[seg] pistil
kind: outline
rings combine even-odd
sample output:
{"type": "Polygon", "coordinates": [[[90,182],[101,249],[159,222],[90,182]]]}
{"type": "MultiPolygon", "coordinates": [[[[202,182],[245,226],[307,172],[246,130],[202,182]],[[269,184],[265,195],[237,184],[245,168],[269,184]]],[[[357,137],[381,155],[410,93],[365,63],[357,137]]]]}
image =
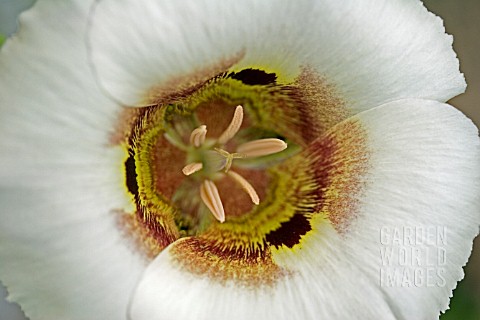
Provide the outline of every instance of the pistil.
{"type": "Polygon", "coordinates": [[[228,151],[218,148],[214,148],[214,150],[222,156],[225,157],[226,160],[224,168],[224,172],[227,173],[230,169],[233,163],[233,160],[236,159],[246,158],[246,156],[240,153],[229,153],[228,151]]]}

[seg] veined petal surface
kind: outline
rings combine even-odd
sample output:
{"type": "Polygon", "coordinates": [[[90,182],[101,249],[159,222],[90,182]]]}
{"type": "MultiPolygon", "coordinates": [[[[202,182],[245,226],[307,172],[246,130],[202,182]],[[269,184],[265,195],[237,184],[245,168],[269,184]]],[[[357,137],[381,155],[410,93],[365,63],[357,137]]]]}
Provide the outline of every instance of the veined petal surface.
{"type": "Polygon", "coordinates": [[[0,262],[0,278],[10,292],[9,300],[17,301],[30,319],[125,319],[128,299],[146,263],[141,256],[134,254],[117,226],[116,215],[112,210],[122,210],[131,205],[127,200],[121,168],[125,157],[123,150],[109,146],[109,136],[120,107],[103,96],[89,70],[84,40],[90,1],[38,1],[33,10],[22,14],[20,31],[5,44],[0,53],[0,168],[0,262]]]}
{"type": "Polygon", "coordinates": [[[187,1],[177,2],[165,1],[101,0],[95,8],[89,35],[92,62],[101,85],[114,98],[129,106],[142,105],[151,89],[160,87],[167,91],[172,84],[192,85],[212,73],[253,67],[276,73],[283,82],[296,78],[305,66],[310,67],[338,90],[352,114],[359,112],[396,99],[413,97],[445,101],[465,90],[465,80],[458,70],[458,61],[452,49],[452,37],[445,34],[441,19],[428,12],[419,0],[397,1],[368,0],[364,1],[306,0],[291,2],[263,1],[187,1]]]}
{"type": "Polygon", "coordinates": [[[376,279],[398,318],[403,319],[433,319],[446,310],[453,290],[464,275],[462,267],[466,264],[471,253],[473,240],[479,233],[480,215],[480,143],[477,130],[471,121],[457,110],[447,105],[436,102],[410,99],[390,103],[355,117],[351,121],[360,120],[368,130],[372,168],[364,180],[367,185],[359,205],[358,215],[344,233],[346,243],[351,249],[356,265],[376,279]]]}

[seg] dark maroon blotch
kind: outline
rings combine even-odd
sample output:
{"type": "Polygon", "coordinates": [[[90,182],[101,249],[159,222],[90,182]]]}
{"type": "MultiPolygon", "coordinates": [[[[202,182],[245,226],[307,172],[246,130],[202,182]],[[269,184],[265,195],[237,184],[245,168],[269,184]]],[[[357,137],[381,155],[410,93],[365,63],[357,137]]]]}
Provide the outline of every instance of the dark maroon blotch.
{"type": "Polygon", "coordinates": [[[131,193],[135,196],[138,196],[138,187],[136,170],[136,166],[133,152],[130,152],[129,158],[125,161],[126,183],[128,189],[130,193],[131,193]]]}
{"type": "Polygon", "coordinates": [[[280,227],[266,235],[266,240],[269,244],[274,246],[278,248],[284,245],[291,248],[300,242],[301,237],[311,230],[311,226],[309,221],[307,217],[303,214],[299,214],[297,213],[289,220],[285,222],[281,223],[280,227]]]}
{"type": "Polygon", "coordinates": [[[257,69],[253,69],[245,69],[237,73],[233,72],[228,75],[228,77],[238,80],[247,85],[264,85],[275,84],[277,77],[275,73],[268,73],[262,70],[257,69]]]}

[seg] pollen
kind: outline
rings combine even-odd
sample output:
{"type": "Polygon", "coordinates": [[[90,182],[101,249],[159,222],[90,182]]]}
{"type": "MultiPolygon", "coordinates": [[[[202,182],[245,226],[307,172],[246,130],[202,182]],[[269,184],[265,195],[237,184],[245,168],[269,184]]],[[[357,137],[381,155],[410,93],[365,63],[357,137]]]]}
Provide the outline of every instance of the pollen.
{"type": "Polygon", "coordinates": [[[226,213],[216,184],[213,180],[229,177],[233,182],[238,184],[248,195],[253,203],[258,206],[260,199],[255,189],[246,179],[236,172],[232,170],[236,159],[241,159],[265,156],[283,151],[287,148],[287,144],[282,140],[274,138],[260,139],[241,144],[237,149],[232,152],[226,150],[225,146],[230,140],[234,138],[242,126],[244,114],[243,107],[239,104],[235,109],[233,117],[229,125],[213,143],[206,143],[207,128],[205,124],[198,127],[191,132],[189,141],[190,145],[187,149],[191,150],[191,158],[202,159],[202,162],[192,162],[183,167],[182,171],[184,175],[189,176],[197,172],[203,172],[203,181],[200,187],[200,198],[205,205],[219,222],[224,222],[226,213]]]}

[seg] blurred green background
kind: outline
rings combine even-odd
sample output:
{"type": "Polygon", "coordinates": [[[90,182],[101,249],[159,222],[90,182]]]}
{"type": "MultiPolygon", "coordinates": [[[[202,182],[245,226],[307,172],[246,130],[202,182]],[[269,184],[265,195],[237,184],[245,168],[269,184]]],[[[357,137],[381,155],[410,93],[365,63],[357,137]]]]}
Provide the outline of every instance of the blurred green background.
{"type": "MultiPolygon", "coordinates": [[[[461,70],[466,76],[468,87],[466,93],[451,100],[450,103],[461,110],[479,126],[480,122],[480,109],[478,105],[480,100],[480,59],[479,55],[480,49],[480,0],[423,0],[427,8],[444,19],[447,32],[454,36],[454,47],[459,57],[461,70]]],[[[474,250],[465,271],[466,275],[464,280],[460,282],[454,294],[449,310],[440,320],[480,320],[480,240],[478,236],[474,245],[474,250]]],[[[35,0],[0,0],[0,34],[7,35],[12,33],[17,29],[16,17],[20,12],[30,7],[35,0]]],[[[23,314],[17,305],[5,302],[6,290],[0,286],[0,320],[25,320],[23,314]]]]}

